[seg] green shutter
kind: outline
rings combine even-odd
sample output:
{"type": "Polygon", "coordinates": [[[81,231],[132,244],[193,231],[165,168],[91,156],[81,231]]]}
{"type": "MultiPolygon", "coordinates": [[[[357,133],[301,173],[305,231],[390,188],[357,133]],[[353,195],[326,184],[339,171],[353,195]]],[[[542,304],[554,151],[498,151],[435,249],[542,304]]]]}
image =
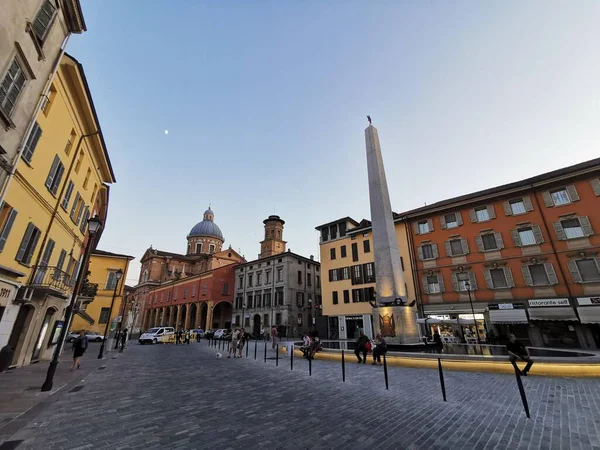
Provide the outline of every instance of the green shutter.
{"type": "Polygon", "coordinates": [[[524,196],[522,200],[523,200],[524,206],[526,211],[529,212],[534,210],[533,205],[530,196],[524,196]]]}
{"type": "Polygon", "coordinates": [[[546,271],[549,280],[549,284],[554,285],[558,284],[558,279],[552,263],[544,263],[544,267],[546,271]]]}
{"type": "Polygon", "coordinates": [[[501,232],[494,232],[494,236],[496,241],[497,247],[499,249],[503,249],[504,247],[504,243],[501,232]]]}
{"type": "Polygon", "coordinates": [[[554,222],[553,225],[558,240],[566,240],[566,235],[563,229],[562,225],[560,221],[556,222],[554,222]]]}
{"type": "Polygon", "coordinates": [[[586,216],[581,216],[583,217],[578,217],[578,219],[582,228],[583,232],[585,236],[590,236],[594,234],[589,218],[586,216]]]}
{"type": "Polygon", "coordinates": [[[551,195],[549,191],[544,191],[542,194],[543,199],[546,207],[553,207],[554,205],[554,203],[551,195]]]}
{"type": "Polygon", "coordinates": [[[32,237],[33,232],[36,227],[30,222],[27,227],[23,238],[19,248],[16,256],[16,260],[20,262],[25,263],[24,258],[25,260],[25,253],[28,245],[32,237]]]}
{"type": "Polygon", "coordinates": [[[543,234],[540,227],[537,225],[533,225],[532,228],[532,232],[533,232],[536,243],[539,244],[544,243],[544,239],[543,234]]]}
{"type": "Polygon", "coordinates": [[[582,279],[581,275],[579,271],[575,260],[567,261],[567,265],[572,277],[573,281],[576,283],[581,283],[582,279]]]}
{"type": "Polygon", "coordinates": [[[573,202],[580,200],[578,193],[576,189],[575,185],[567,185],[565,188],[568,194],[570,201],[573,202]]]}
{"type": "Polygon", "coordinates": [[[522,272],[526,287],[527,286],[532,286],[533,282],[529,267],[528,265],[525,265],[521,267],[522,272]]]}
{"type": "Polygon", "coordinates": [[[503,208],[506,216],[511,216],[513,215],[511,206],[509,201],[504,201],[503,204],[503,208]]]}
{"type": "Polygon", "coordinates": [[[13,208],[9,213],[5,223],[0,234],[0,252],[2,252],[12,228],[17,215],[17,211],[13,208]]]}

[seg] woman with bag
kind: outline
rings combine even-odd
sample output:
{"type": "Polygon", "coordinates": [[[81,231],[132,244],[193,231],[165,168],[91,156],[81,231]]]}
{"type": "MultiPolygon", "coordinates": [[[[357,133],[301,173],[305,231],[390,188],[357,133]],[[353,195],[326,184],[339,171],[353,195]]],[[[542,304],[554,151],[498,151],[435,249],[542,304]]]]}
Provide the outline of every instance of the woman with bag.
{"type": "Polygon", "coordinates": [[[87,349],[88,345],[88,340],[85,334],[84,330],[81,330],[73,345],[73,364],[70,370],[73,371],[75,368],[80,369],[80,359],[83,355],[87,349]]]}
{"type": "Polygon", "coordinates": [[[362,330],[359,332],[359,336],[356,342],[356,348],[354,352],[358,360],[358,363],[366,363],[367,355],[369,351],[368,346],[370,346],[370,339],[366,336],[362,330]],[[360,357],[362,353],[362,358],[360,357]]]}
{"type": "Polygon", "coordinates": [[[387,344],[381,335],[382,334],[377,334],[375,340],[376,346],[373,350],[373,361],[372,365],[381,365],[381,356],[387,352],[387,344]]]}

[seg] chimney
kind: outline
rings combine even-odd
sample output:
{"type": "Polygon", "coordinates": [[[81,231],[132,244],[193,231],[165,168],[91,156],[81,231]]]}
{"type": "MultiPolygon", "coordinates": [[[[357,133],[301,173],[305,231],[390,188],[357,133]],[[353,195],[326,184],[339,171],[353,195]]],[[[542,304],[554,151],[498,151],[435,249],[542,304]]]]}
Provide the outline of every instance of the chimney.
{"type": "Polygon", "coordinates": [[[310,255],[310,260],[314,260],[314,255],[310,255]]]}

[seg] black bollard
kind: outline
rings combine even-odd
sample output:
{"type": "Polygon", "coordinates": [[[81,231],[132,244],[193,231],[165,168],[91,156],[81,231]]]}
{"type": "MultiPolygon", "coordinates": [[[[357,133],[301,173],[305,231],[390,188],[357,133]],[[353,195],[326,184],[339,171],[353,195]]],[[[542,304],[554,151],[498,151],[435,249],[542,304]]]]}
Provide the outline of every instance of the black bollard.
{"type": "Polygon", "coordinates": [[[530,414],[526,394],[522,383],[521,376],[518,371],[519,370],[515,369],[515,373],[519,390],[524,409],[526,414],[527,418],[530,418],[530,414]]]}
{"type": "Polygon", "coordinates": [[[442,393],[443,397],[443,401],[447,401],[446,398],[446,393],[445,384],[441,359],[442,358],[438,358],[438,365],[439,375],[442,393]]]}
{"type": "Polygon", "coordinates": [[[342,351],[342,360],[341,358],[342,364],[342,381],[345,382],[345,354],[343,349],[342,351]]]}
{"type": "Polygon", "coordinates": [[[294,349],[292,346],[291,350],[290,359],[290,368],[293,372],[293,365],[294,353],[294,349]]]}
{"type": "Polygon", "coordinates": [[[267,358],[267,344],[265,340],[264,351],[264,361],[266,364],[267,358]]]}
{"type": "Polygon", "coordinates": [[[279,344],[276,344],[276,367],[278,366],[279,352],[279,344]]]}
{"type": "Polygon", "coordinates": [[[387,362],[385,353],[383,353],[383,360],[384,372],[384,376],[386,388],[387,391],[389,389],[388,376],[387,366],[387,362]]]}
{"type": "Polygon", "coordinates": [[[309,357],[309,376],[312,376],[312,357],[309,357]]]}
{"type": "Polygon", "coordinates": [[[248,357],[249,347],[249,343],[247,340],[246,345],[246,358],[248,357]]]}
{"type": "Polygon", "coordinates": [[[254,359],[256,360],[257,358],[257,341],[255,341],[254,359]]]}

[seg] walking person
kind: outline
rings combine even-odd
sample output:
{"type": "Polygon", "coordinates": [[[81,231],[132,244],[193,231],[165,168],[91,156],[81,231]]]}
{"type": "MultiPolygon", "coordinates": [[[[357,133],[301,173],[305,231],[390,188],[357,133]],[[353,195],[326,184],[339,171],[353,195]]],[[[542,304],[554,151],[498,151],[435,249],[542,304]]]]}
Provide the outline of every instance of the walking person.
{"type": "Polygon", "coordinates": [[[367,344],[371,344],[369,338],[363,333],[362,329],[359,333],[359,336],[356,342],[356,348],[354,352],[357,357],[359,363],[366,363],[367,355],[368,351],[367,344]],[[360,357],[362,353],[362,358],[360,357]]]}
{"type": "Polygon", "coordinates": [[[190,329],[186,330],[185,335],[185,342],[188,346],[190,343],[190,330],[188,330],[190,329]]]}
{"type": "Polygon", "coordinates": [[[88,340],[85,334],[84,330],[81,330],[73,345],[73,364],[70,370],[73,371],[75,368],[78,369],[80,368],[80,359],[88,348],[88,340]]]}
{"type": "Polygon", "coordinates": [[[236,354],[237,350],[238,342],[240,338],[241,331],[240,330],[236,328],[232,333],[230,345],[228,353],[228,359],[229,357],[230,359],[232,352],[235,359],[237,356],[236,354]]]}
{"type": "Polygon", "coordinates": [[[376,346],[373,350],[373,361],[372,365],[381,365],[381,358],[387,351],[387,344],[385,340],[381,335],[382,334],[377,334],[375,340],[376,346]]]}
{"type": "Polygon", "coordinates": [[[509,341],[506,346],[509,355],[509,359],[511,363],[517,372],[518,373],[523,376],[527,376],[530,369],[534,363],[530,356],[530,353],[528,349],[524,344],[517,340],[515,334],[510,334],[509,341]],[[528,363],[522,371],[518,368],[516,361],[519,359],[528,363]]]}
{"type": "Polygon", "coordinates": [[[126,328],[123,330],[122,331],[120,337],[120,351],[122,352],[124,349],[126,344],[128,333],[128,329],[126,328]]]}
{"type": "Polygon", "coordinates": [[[278,330],[276,325],[273,325],[271,332],[272,342],[272,348],[274,351],[276,347],[276,343],[278,336],[278,330]]]}
{"type": "Polygon", "coordinates": [[[237,345],[238,356],[236,357],[241,358],[242,358],[242,352],[248,338],[248,335],[246,334],[244,329],[243,328],[240,332],[237,345]]]}

